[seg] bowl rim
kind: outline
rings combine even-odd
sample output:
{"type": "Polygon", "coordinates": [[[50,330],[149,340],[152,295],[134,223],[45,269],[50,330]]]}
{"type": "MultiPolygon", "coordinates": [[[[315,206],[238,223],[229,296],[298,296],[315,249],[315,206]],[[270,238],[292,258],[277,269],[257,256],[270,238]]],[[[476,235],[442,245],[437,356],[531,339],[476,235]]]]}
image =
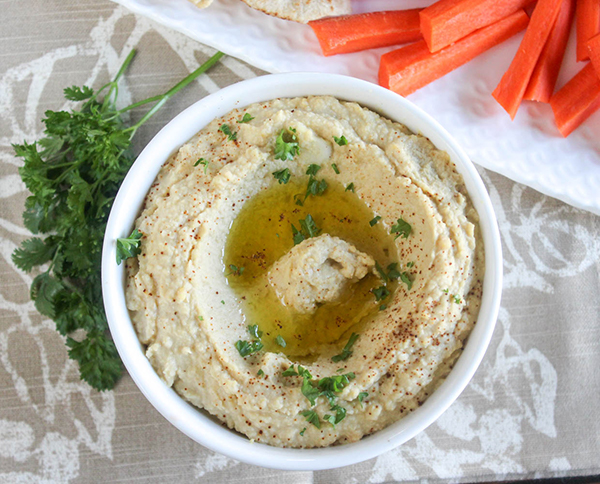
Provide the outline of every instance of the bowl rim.
{"type": "Polygon", "coordinates": [[[406,442],[433,423],[456,399],[468,384],[480,363],[490,342],[498,315],[502,288],[502,255],[499,229],[490,198],[479,174],[465,152],[445,129],[429,115],[406,99],[375,84],[343,75],[315,73],[287,73],[266,75],[233,84],[201,99],[183,111],[160,130],[141,152],[127,174],[114,201],[107,224],[102,251],[102,288],[104,305],[111,334],[125,367],[142,393],[165,418],[191,439],[212,450],[246,463],[269,468],[287,470],[325,470],[358,463],[378,456],[406,442]],[[485,271],[481,307],[477,321],[458,360],[445,380],[420,407],[395,423],[356,442],[332,447],[309,449],[280,448],[252,442],[240,434],[225,427],[206,412],[188,403],[160,379],[149,362],[138,339],[125,304],[124,285],[125,280],[124,265],[116,265],[116,238],[129,236],[144,199],[162,164],[177,150],[209,122],[235,108],[242,108],[255,102],[308,95],[330,95],[343,100],[354,101],[429,138],[437,148],[447,152],[461,175],[480,218],[480,225],[485,251],[485,271]]]}

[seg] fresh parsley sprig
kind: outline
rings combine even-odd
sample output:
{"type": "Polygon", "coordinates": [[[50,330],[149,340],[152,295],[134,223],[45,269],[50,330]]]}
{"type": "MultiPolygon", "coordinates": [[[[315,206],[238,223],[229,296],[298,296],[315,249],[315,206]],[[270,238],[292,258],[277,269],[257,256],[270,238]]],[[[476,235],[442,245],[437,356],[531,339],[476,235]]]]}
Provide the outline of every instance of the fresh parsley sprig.
{"type": "Polygon", "coordinates": [[[141,253],[141,238],[143,234],[136,228],[128,237],[124,238],[118,238],[116,244],[116,261],[118,265],[123,261],[131,257],[135,257],[141,253]]]}
{"type": "Polygon", "coordinates": [[[287,129],[282,129],[276,138],[274,154],[275,159],[286,161],[292,160],[299,153],[300,149],[298,139],[295,128],[290,127],[287,129]]]}
{"type": "MultiPolygon", "coordinates": [[[[122,109],[117,109],[118,85],[135,54],[133,50],[126,58],[114,79],[96,91],[87,86],[65,88],[64,93],[66,100],[83,102],[80,108],[67,111],[46,111],[44,121],[45,126],[44,137],[36,142],[13,145],[16,155],[25,161],[19,173],[31,195],[27,198],[23,216],[25,227],[38,236],[24,241],[11,257],[17,267],[27,272],[42,265],[44,271],[34,278],[30,292],[38,311],[54,320],[58,331],[66,337],[77,330],[84,330],[84,339],[67,337],[70,358],[78,361],[81,378],[98,390],[112,389],[121,376],[122,367],[117,351],[107,331],[108,327],[102,301],[100,271],[101,250],[108,215],[116,193],[133,160],[131,141],[139,127],[147,121],[175,94],[215,64],[223,55],[221,51],[165,93],[132,104],[122,109]],[[150,103],[155,103],[139,121],[127,128],[122,118],[123,113],[150,103]]],[[[123,257],[136,251],[134,240],[121,239],[120,250],[123,257]]]]}

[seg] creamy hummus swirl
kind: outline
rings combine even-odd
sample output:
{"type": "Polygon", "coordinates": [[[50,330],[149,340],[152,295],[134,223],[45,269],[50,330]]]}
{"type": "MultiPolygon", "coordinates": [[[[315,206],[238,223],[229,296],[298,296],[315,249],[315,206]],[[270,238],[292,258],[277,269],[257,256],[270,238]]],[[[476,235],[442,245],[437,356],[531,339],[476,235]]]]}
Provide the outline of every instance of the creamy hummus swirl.
{"type": "MultiPolygon", "coordinates": [[[[424,402],[450,370],[478,316],[485,258],[476,214],[461,178],[447,154],[436,149],[429,140],[355,103],[319,96],[263,102],[233,111],[209,124],[167,161],[149,192],[136,226],[143,234],[140,257],[128,260],[127,301],[140,342],[146,345],[146,355],[161,378],[184,398],[255,441],[283,447],[314,447],[355,441],[396,421],[424,402]],[[337,165],[339,172],[322,175],[331,183],[353,184],[356,195],[378,218],[388,232],[400,217],[411,225],[411,235],[394,239],[399,259],[414,264],[412,287],[400,283],[383,310],[369,314],[347,360],[334,362],[331,357],[343,347],[345,340],[303,365],[315,380],[351,372],[355,377],[336,395],[334,404],[345,409],[345,417],[334,426],[321,418],[336,412],[326,397],[317,398],[314,407],[302,391],[303,378],[281,374],[296,363],[282,352],[262,351],[242,358],[234,343],[250,339],[240,299],[228,283],[222,258],[230,228],[247,201],[278,183],[272,173],[288,167],[292,176],[303,177],[309,164],[337,165]],[[274,143],[280,131],[294,127],[301,150],[292,161],[274,158],[274,143]],[[320,429],[306,420],[305,411],[314,411],[321,419],[320,429]],[[344,136],[348,143],[340,146],[333,138],[344,136]],[[254,119],[239,124],[246,112],[254,119]],[[221,126],[227,125],[235,135],[228,135],[221,126]]],[[[349,247],[347,251],[363,258],[360,276],[373,268],[367,257],[349,247]]]]}

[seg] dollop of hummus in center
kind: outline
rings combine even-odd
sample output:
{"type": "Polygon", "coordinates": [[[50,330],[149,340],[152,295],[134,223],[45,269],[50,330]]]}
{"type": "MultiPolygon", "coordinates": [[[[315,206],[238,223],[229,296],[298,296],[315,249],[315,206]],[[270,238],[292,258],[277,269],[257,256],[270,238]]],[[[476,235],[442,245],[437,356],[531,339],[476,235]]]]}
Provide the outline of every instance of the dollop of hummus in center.
{"type": "Polygon", "coordinates": [[[333,302],[339,299],[348,284],[358,281],[366,276],[375,266],[375,261],[371,256],[360,251],[351,244],[337,237],[324,234],[315,238],[307,239],[294,247],[274,264],[268,274],[268,280],[274,288],[279,299],[283,304],[303,313],[314,311],[318,304],[333,302]]]}

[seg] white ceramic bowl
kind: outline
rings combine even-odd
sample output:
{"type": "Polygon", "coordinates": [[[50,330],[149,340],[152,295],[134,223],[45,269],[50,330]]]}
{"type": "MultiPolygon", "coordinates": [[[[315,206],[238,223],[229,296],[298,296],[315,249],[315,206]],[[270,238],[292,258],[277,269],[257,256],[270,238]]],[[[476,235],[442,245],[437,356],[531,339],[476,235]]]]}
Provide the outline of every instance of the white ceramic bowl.
{"type": "Polygon", "coordinates": [[[204,98],[185,110],[164,127],[145,148],[131,168],[118,193],[109,218],[103,246],[102,269],[102,284],[104,304],[112,336],[126,369],[145,396],[166,419],[191,438],[208,448],[247,463],[270,468],[293,470],[319,470],[345,466],[373,458],[406,442],[434,422],[452,403],[467,385],[479,365],[491,338],[499,309],[502,281],[502,262],[500,237],[494,212],[487,192],[475,168],[465,153],[444,128],[428,115],[402,97],[371,83],[345,76],[313,73],[293,73],[263,76],[232,85],[204,98]],[[189,404],[163,383],[150,365],[138,340],[126,306],[124,290],[124,265],[116,265],[116,238],[130,235],[144,199],[162,164],[182,145],[209,122],[235,108],[280,97],[294,97],[308,95],[331,95],[344,100],[355,101],[429,138],[436,147],[447,152],[463,177],[475,207],[478,211],[485,249],[485,273],[482,302],[478,320],[457,363],[445,381],[422,406],[396,423],[355,443],[318,449],[284,449],[251,442],[245,437],[224,427],[207,413],[189,404]]]}

